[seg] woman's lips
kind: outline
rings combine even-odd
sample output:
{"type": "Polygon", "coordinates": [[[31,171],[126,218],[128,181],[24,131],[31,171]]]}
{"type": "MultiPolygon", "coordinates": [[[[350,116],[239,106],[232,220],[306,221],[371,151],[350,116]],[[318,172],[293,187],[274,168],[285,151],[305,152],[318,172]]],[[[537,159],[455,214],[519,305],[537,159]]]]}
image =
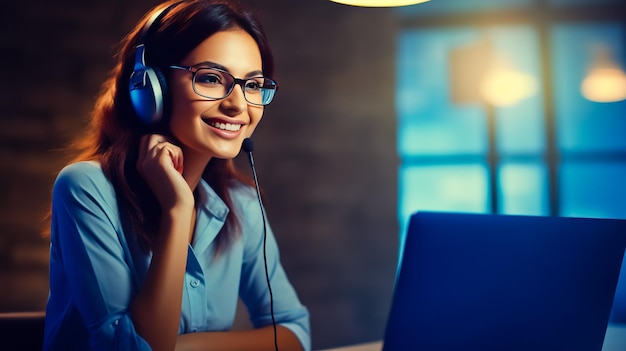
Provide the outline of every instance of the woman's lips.
{"type": "Polygon", "coordinates": [[[211,127],[214,132],[219,135],[226,138],[234,138],[238,136],[240,131],[243,124],[237,122],[233,123],[220,120],[216,119],[202,119],[206,124],[211,127]]]}

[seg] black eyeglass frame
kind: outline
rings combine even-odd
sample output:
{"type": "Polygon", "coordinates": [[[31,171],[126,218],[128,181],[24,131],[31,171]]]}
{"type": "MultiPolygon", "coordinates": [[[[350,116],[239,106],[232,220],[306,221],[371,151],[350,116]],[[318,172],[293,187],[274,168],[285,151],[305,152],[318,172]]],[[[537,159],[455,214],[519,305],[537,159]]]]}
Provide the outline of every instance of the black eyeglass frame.
{"type": "Polygon", "coordinates": [[[196,94],[202,97],[214,100],[220,100],[228,97],[233,91],[235,86],[238,85],[242,88],[243,95],[247,103],[257,106],[265,106],[272,102],[278,88],[278,84],[273,80],[267,77],[259,76],[250,77],[243,79],[235,77],[229,72],[219,68],[213,67],[200,67],[177,65],[170,65],[169,68],[187,71],[192,73],[192,88],[196,94]],[[212,97],[201,94],[197,91],[195,86],[196,82],[196,74],[203,69],[211,69],[232,77],[233,83],[231,87],[224,96],[220,98],[212,97]],[[270,81],[274,91],[266,104],[251,102],[247,97],[245,83],[256,78],[262,78],[266,81],[270,81]]]}

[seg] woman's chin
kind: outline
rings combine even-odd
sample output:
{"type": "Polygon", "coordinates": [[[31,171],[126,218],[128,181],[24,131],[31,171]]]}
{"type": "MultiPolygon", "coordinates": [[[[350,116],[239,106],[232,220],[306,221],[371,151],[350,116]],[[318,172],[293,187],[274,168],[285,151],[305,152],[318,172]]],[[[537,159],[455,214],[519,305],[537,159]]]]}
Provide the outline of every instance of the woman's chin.
{"type": "Polygon", "coordinates": [[[214,157],[220,159],[234,159],[240,152],[240,147],[236,149],[218,150],[214,153],[214,157]]]}
{"type": "Polygon", "coordinates": [[[241,150],[242,146],[242,141],[239,137],[235,139],[225,140],[214,140],[210,143],[206,145],[206,152],[210,153],[214,158],[223,159],[232,159],[238,156],[241,150]]]}

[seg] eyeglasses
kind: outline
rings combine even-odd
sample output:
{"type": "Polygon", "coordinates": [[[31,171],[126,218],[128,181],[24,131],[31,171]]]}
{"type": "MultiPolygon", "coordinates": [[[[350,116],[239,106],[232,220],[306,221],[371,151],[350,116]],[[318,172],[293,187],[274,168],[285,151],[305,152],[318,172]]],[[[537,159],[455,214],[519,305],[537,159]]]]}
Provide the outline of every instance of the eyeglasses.
{"type": "Polygon", "coordinates": [[[192,73],[192,86],[195,93],[203,97],[216,100],[225,98],[231,94],[234,89],[235,85],[240,85],[245,99],[249,104],[263,106],[269,104],[272,100],[278,87],[276,82],[270,79],[261,76],[242,79],[236,78],[228,72],[217,68],[198,68],[175,65],[170,66],[170,68],[188,71],[192,73]]]}

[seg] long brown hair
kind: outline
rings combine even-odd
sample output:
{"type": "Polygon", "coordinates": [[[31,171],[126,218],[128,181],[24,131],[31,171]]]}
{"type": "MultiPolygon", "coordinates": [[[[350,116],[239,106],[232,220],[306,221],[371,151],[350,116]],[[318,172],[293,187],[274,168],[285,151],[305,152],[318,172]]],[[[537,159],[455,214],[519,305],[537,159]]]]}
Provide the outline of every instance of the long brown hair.
{"type": "MultiPolygon", "coordinates": [[[[103,170],[115,187],[121,213],[130,223],[133,229],[147,245],[151,245],[151,239],[156,232],[161,212],[155,197],[136,170],[140,137],[147,133],[169,134],[169,102],[166,90],[164,101],[165,115],[162,121],[148,126],[141,122],[131,104],[128,84],[134,63],[135,47],[143,38],[146,50],[146,61],[149,66],[159,69],[168,81],[167,66],[178,63],[203,41],[214,33],[234,28],[241,28],[252,36],[260,49],[264,75],[271,78],[273,74],[273,57],[263,30],[253,15],[232,2],[224,0],[172,0],[159,5],[147,13],[137,25],[119,44],[117,63],[104,83],[91,115],[91,123],[87,133],[72,146],[79,155],[71,161],[99,160],[103,170]],[[148,38],[140,37],[145,24],[152,14],[164,8],[170,9],[157,23],[152,24],[148,38]]],[[[220,252],[235,237],[240,234],[240,225],[229,195],[229,189],[236,180],[253,186],[252,180],[238,172],[233,161],[213,158],[206,167],[203,177],[230,209],[225,225],[216,238],[215,251],[220,252]]]]}

